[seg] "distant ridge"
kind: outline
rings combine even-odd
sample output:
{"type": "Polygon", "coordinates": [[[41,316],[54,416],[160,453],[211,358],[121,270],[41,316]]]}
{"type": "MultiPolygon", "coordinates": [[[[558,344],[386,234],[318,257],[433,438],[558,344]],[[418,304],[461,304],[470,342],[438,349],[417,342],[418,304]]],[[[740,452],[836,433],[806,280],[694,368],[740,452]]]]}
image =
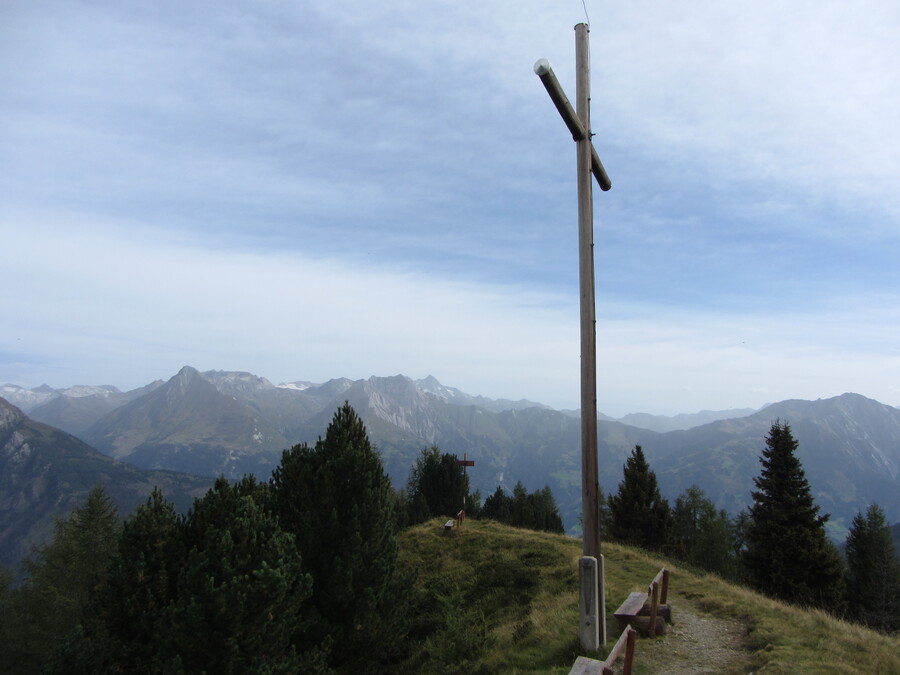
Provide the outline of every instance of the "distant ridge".
{"type": "Polygon", "coordinates": [[[684,413],[673,416],[653,415],[646,413],[632,413],[617,419],[622,423],[662,433],[678,430],[685,430],[722,420],[743,417],[756,413],[757,409],[745,408],[716,411],[706,410],[690,414],[684,413]]]}
{"type": "MultiPolygon", "coordinates": [[[[496,401],[464,393],[429,376],[418,381],[403,375],[352,380],[340,377],[321,384],[304,381],[277,385],[248,372],[198,371],[186,366],[175,377],[106,413],[92,396],[68,397],[67,406],[79,407],[85,416],[101,415],[86,428],[75,429],[81,438],[103,452],[146,468],[164,468],[211,476],[239,477],[247,471],[266,478],[285,448],[300,442],[313,443],[325,430],[335,410],[347,399],[361,416],[396,487],[404,485],[418,452],[432,445],[477,461],[470,475],[473,487],[488,495],[499,486],[511,490],[518,480],[531,490],[551,486],[568,529],[577,535],[580,509],[580,423],[576,411],[559,411],[528,401],[496,401]]],[[[766,434],[776,417],[790,423],[800,444],[800,456],[818,504],[832,516],[829,525],[833,538],[840,539],[856,513],[877,500],[892,523],[900,520],[900,410],[854,393],[827,399],[777,402],[751,414],[746,410],[704,412],[667,418],[660,416],[629,416],[620,420],[601,418],[598,425],[600,483],[607,494],[616,490],[625,460],[635,444],[641,445],[670,503],[689,486],[697,484],[716,504],[734,514],[748,506],[766,434]],[[635,426],[690,425],[700,425],[664,431],[635,426]]],[[[46,403],[32,410],[34,416],[48,415],[54,407],[46,403]]],[[[119,401],[120,394],[110,393],[104,400],[119,401]]]]}
{"type": "Polygon", "coordinates": [[[41,544],[52,534],[54,518],[65,516],[74,506],[81,503],[94,485],[102,482],[123,516],[147,498],[154,486],[159,486],[180,509],[186,509],[195,497],[204,493],[211,483],[210,479],[192,477],[164,471],[145,471],[105,456],[69,434],[32,420],[4,399],[0,398],[0,563],[11,567],[30,552],[32,546],[41,544]]]}

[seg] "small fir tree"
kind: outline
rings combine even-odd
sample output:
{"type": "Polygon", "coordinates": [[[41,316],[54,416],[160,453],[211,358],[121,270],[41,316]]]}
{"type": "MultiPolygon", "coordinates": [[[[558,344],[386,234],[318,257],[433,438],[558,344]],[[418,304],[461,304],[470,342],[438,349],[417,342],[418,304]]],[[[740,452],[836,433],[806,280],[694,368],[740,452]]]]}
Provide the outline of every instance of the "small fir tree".
{"type": "Polygon", "coordinates": [[[623,470],[623,480],[619,483],[618,492],[608,498],[609,512],[609,523],[608,534],[612,540],[631,545],[658,550],[666,546],[670,536],[671,512],[668,502],[660,495],[655,474],[649,467],[640,445],[635,445],[631,455],[627,460],[623,470]]]}
{"type": "Polygon", "coordinates": [[[798,445],[787,422],[776,421],[771,427],[761,459],[762,468],[760,476],[754,479],[757,490],[752,493],[753,503],[750,508],[749,519],[744,535],[746,548],[742,559],[750,582],[759,590],[769,595],[786,601],[836,610],[840,607],[843,591],[842,564],[836,549],[827,538],[825,527],[828,515],[820,515],[796,452],[798,445]]]}

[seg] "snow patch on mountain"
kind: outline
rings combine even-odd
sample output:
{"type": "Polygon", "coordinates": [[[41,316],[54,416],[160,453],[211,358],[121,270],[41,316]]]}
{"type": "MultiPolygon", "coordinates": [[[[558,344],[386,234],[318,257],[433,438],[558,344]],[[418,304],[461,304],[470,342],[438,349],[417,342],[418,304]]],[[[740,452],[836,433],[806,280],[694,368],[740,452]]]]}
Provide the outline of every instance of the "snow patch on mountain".
{"type": "Polygon", "coordinates": [[[76,385],[59,391],[62,395],[73,398],[80,398],[90,396],[98,396],[107,397],[111,395],[123,393],[117,387],[110,385],[101,385],[97,386],[89,385],[76,385]]]}
{"type": "Polygon", "coordinates": [[[300,391],[304,391],[311,388],[320,386],[322,385],[314,383],[299,381],[295,382],[285,383],[284,382],[274,386],[278,388],[300,391]]]}

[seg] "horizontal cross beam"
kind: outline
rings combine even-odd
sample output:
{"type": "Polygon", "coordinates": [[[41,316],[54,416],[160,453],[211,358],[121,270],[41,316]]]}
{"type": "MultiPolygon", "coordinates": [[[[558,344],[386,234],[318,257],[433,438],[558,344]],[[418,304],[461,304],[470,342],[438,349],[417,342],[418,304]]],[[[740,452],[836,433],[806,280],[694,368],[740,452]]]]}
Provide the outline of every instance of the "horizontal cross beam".
{"type": "MultiPolygon", "coordinates": [[[[534,71],[539,77],[541,81],[576,142],[587,138],[591,133],[585,128],[565,94],[549,63],[546,59],[539,59],[534,66],[534,71]]],[[[591,146],[591,171],[602,191],[607,191],[611,189],[611,181],[592,143],[591,146]]]]}

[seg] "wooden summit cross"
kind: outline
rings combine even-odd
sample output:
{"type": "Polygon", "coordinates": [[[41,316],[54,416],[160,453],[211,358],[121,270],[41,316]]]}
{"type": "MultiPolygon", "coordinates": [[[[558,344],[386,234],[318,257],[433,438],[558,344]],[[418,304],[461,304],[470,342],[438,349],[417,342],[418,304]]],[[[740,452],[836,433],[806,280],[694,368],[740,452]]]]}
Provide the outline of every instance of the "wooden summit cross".
{"type": "Polygon", "coordinates": [[[577,183],[579,239],[579,268],[581,343],[582,510],[583,530],[583,556],[579,564],[581,620],[579,631],[582,646],[586,649],[595,650],[606,643],[605,598],[603,559],[600,553],[599,528],[596,375],[596,334],[594,266],[592,173],[603,192],[611,189],[611,182],[593,146],[590,119],[590,74],[588,24],[576,24],[576,110],[571,105],[546,59],[537,60],[534,68],[577,144],[577,183]]]}

